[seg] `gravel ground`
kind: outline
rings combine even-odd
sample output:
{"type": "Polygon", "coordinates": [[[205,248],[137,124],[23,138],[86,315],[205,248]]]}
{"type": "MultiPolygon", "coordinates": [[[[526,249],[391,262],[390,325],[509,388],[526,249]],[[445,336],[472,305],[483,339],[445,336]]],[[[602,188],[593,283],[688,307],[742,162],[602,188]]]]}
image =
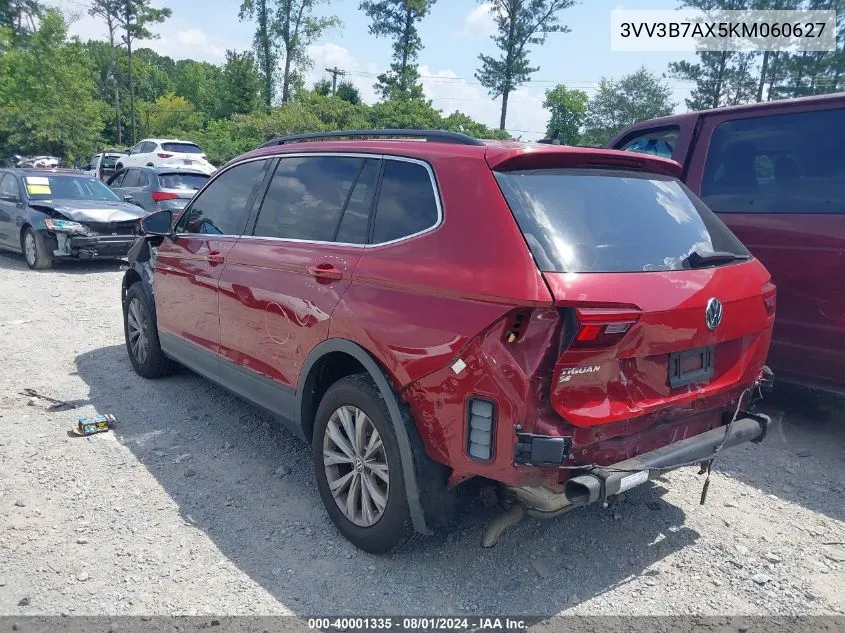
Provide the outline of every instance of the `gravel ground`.
{"type": "Polygon", "coordinates": [[[809,401],[797,392],[770,406],[780,423],[763,445],[734,448],[718,462],[705,507],[698,504],[702,481],[693,468],[672,473],[663,481],[630,491],[606,508],[590,507],[551,521],[528,519],[506,533],[496,547],[486,551],[478,545],[485,522],[494,514],[476,485],[463,492],[465,510],[449,534],[421,540],[409,550],[387,558],[363,554],[340,537],[325,514],[314,483],[308,447],[252,407],[187,371],[159,381],[147,381],[133,374],[124,349],[119,300],[120,264],[105,262],[64,266],[38,273],[27,270],[20,255],[0,254],[0,463],[0,614],[150,615],[155,614],[500,614],[546,616],[554,614],[845,614],[845,405],[835,401],[809,401]],[[67,435],[77,417],[113,413],[120,422],[117,431],[84,439],[67,435]],[[78,405],[73,411],[50,412],[49,403],[18,394],[25,387],[78,405]]]}

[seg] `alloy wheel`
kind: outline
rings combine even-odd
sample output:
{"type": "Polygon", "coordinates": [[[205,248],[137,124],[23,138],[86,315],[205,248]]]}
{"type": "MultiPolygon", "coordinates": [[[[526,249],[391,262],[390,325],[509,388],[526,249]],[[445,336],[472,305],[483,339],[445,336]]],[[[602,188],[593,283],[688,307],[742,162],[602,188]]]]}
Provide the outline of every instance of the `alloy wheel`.
{"type": "Polygon", "coordinates": [[[145,309],[141,302],[137,297],[133,297],[129,304],[127,314],[127,334],[133,356],[138,363],[142,364],[146,361],[149,354],[149,345],[148,320],[145,309]]]}
{"type": "Polygon", "coordinates": [[[354,406],[342,406],[333,413],[328,421],[323,440],[323,463],[329,488],[337,505],[348,520],[361,527],[370,527],[379,521],[386,509],[389,492],[389,466],[384,445],[375,425],[365,412],[354,406]]]}
{"type": "Polygon", "coordinates": [[[37,257],[37,247],[34,235],[31,231],[26,231],[24,238],[24,252],[26,260],[30,267],[34,267],[36,265],[37,257]]]}

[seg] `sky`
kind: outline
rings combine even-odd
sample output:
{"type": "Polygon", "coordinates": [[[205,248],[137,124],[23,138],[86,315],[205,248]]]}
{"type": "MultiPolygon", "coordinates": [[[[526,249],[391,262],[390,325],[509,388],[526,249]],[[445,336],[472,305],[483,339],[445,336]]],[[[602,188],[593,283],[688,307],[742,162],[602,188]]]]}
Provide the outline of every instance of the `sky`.
{"type": "MultiPolygon", "coordinates": [[[[678,53],[626,53],[610,51],[610,12],[614,9],[676,9],[679,0],[651,0],[622,3],[617,0],[584,0],[560,13],[560,20],[571,32],[550,34],[544,45],[532,49],[529,60],[540,69],[510,97],[507,125],[510,132],[529,140],[543,136],[549,116],[542,106],[546,90],[560,84],[585,90],[591,96],[600,78],[618,78],[643,66],[662,76],[669,62],[691,57],[678,53]]],[[[492,127],[498,127],[501,100],[490,97],[474,76],[479,64],[478,53],[495,54],[496,48],[490,37],[495,28],[488,6],[477,0],[437,0],[429,15],[418,25],[424,48],[419,57],[419,69],[426,96],[446,114],[459,110],[492,127]]],[[[238,21],[239,0],[154,0],[153,5],[170,7],[173,17],[154,28],[161,38],[139,44],[176,59],[189,58],[220,64],[225,60],[225,51],[251,49],[255,24],[238,21]]],[[[369,104],[378,100],[373,87],[377,75],[387,68],[391,60],[391,41],[368,35],[369,20],[358,8],[359,0],[334,0],[319,7],[322,13],[330,12],[342,18],[343,28],[327,33],[308,50],[314,63],[309,75],[309,84],[327,75],[324,68],[335,67],[344,70],[369,104]]],[[[50,0],[74,18],[70,33],[85,39],[106,39],[106,28],[86,13],[87,0],[50,0]]],[[[667,79],[679,112],[685,109],[683,102],[691,87],[689,83],[667,79]]]]}

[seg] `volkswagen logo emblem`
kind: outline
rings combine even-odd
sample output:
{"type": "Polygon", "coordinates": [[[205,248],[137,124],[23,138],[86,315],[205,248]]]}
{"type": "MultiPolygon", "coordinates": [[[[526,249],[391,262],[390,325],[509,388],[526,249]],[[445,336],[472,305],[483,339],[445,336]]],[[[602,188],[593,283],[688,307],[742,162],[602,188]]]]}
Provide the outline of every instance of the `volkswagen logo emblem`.
{"type": "Polygon", "coordinates": [[[708,329],[712,331],[718,328],[722,320],[723,312],[723,308],[719,299],[714,297],[715,298],[710,298],[707,304],[705,312],[705,319],[708,329]]]}

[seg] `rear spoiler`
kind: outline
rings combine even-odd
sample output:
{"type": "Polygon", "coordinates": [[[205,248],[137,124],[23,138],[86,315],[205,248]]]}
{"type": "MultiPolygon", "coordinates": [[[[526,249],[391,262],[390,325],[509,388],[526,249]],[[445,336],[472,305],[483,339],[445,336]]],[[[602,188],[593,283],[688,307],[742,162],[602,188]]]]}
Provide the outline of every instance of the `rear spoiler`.
{"type": "Polygon", "coordinates": [[[669,159],[643,154],[613,150],[593,148],[546,145],[538,145],[515,148],[489,147],[485,156],[491,169],[499,171],[508,171],[526,169],[565,168],[604,168],[634,170],[680,178],[682,173],[681,165],[669,159]]]}

